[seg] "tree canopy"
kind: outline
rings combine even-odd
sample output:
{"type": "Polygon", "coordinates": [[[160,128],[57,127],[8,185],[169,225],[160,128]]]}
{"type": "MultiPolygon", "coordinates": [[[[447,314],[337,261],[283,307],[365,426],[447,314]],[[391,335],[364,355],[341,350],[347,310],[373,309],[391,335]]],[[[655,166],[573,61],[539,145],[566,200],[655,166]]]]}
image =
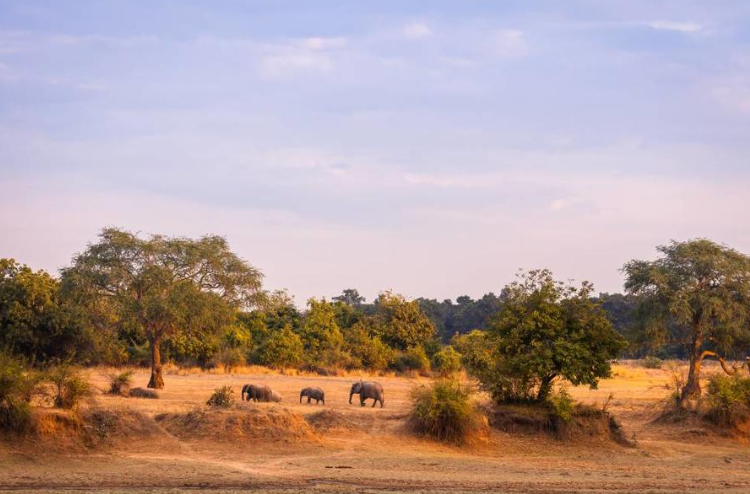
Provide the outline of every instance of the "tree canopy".
{"type": "Polygon", "coordinates": [[[653,261],[632,260],[622,268],[626,276],[625,290],[639,298],[638,317],[640,333],[656,345],[673,342],[683,345],[689,357],[688,379],[680,394],[683,401],[701,394],[700,378],[701,362],[708,356],[717,356],[728,373],[735,373],[727,366],[724,358],[737,352],[740,347],[745,348],[750,338],[750,257],[730,248],[705,239],[697,239],[685,242],[674,242],[657,248],[662,256],[653,261]]]}
{"type": "Polygon", "coordinates": [[[586,282],[577,287],[556,281],[549,270],[534,270],[520,276],[519,280],[507,285],[502,291],[503,308],[491,322],[488,333],[476,332],[457,340],[458,349],[465,357],[469,368],[498,401],[509,398],[526,399],[531,388],[536,389],[536,399],[541,402],[547,400],[553,384],[557,379],[564,379],[575,385],[586,384],[596,388],[599,379],[610,376],[611,371],[610,362],[624,346],[624,341],[614,330],[604,311],[592,298],[593,286],[586,282]]]}
{"type": "Polygon", "coordinates": [[[72,266],[62,270],[63,288],[87,308],[92,318],[104,318],[113,324],[129,327],[144,335],[150,345],[152,374],[148,387],[163,388],[162,366],[160,346],[168,337],[212,333],[232,323],[235,309],[251,306],[259,301],[262,274],[231,251],[225,239],[217,236],[206,236],[197,240],[153,235],[145,238],[117,228],[106,228],[101,233],[98,241],[74,257],[72,266]]]}

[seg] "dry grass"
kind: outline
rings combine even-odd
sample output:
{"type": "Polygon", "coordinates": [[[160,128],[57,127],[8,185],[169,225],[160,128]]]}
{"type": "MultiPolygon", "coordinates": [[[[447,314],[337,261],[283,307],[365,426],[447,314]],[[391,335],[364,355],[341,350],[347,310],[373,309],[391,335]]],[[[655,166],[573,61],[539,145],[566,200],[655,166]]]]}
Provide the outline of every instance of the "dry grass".
{"type": "MultiPolygon", "coordinates": [[[[670,371],[640,368],[632,362],[619,362],[614,378],[602,381],[598,389],[568,387],[573,398],[600,411],[611,395],[607,410],[617,417],[629,439],[635,432],[639,447],[627,449],[610,441],[569,441],[492,430],[486,443],[472,448],[448,446],[411,435],[404,429],[409,409],[409,390],[429,379],[386,376],[369,377],[382,383],[387,397],[385,409],[348,405],[349,385],[363,374],[325,377],[300,373],[291,375],[247,366],[236,372],[185,370],[184,375],[165,375],[166,386],[155,401],[100,394],[95,408],[83,407],[80,416],[97,409],[115,413],[118,420],[106,414],[77,423],[72,413],[42,408],[47,437],[65,438],[102,437],[92,451],[87,444],[56,453],[49,447],[20,451],[18,444],[0,444],[0,488],[45,494],[78,487],[88,491],[174,493],[186,488],[232,492],[242,489],[274,490],[290,492],[325,491],[330,487],[342,492],[382,491],[417,492],[453,491],[574,492],[745,492],[750,484],[750,449],[733,439],[707,435],[691,425],[652,423],[653,408],[669,393],[670,371]],[[244,403],[227,411],[209,412],[205,402],[216,387],[231,386],[237,394],[245,383],[266,384],[283,395],[282,404],[244,403]],[[318,386],[326,391],[326,406],[299,404],[300,388],[318,386]],[[151,440],[132,439],[138,428],[123,417],[143,417],[145,427],[156,426],[151,440]],[[51,451],[56,455],[48,460],[39,458],[51,451]]],[[[149,377],[147,369],[134,369],[133,386],[145,386],[149,377]]],[[[91,370],[93,383],[104,392],[108,385],[101,369],[91,370]]],[[[708,364],[707,375],[719,370],[708,364]]]]}

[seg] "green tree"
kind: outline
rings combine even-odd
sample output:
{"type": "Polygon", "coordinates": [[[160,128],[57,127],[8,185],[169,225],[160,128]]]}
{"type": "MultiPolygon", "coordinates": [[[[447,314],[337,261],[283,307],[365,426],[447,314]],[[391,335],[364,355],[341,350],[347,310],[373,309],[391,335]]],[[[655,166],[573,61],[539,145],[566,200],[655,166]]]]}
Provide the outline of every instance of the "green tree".
{"type": "Polygon", "coordinates": [[[641,332],[655,344],[677,342],[685,347],[689,360],[689,370],[687,382],[681,391],[681,401],[701,395],[700,374],[702,361],[709,356],[718,357],[726,372],[732,375],[736,370],[726,366],[725,357],[736,349],[738,345],[750,339],[750,257],[704,238],[685,242],[674,242],[657,248],[662,256],[654,261],[632,260],[624,266],[627,292],[639,297],[638,318],[641,332]]]}
{"type": "Polygon", "coordinates": [[[164,387],[160,348],[165,339],[180,335],[215,334],[233,322],[236,309],[258,303],[262,274],[231,251],[225,239],[217,236],[206,236],[196,240],[184,238],[171,238],[159,235],[141,238],[132,233],[114,228],[106,228],[101,232],[98,243],[90,244],[84,252],[75,256],[72,265],[62,271],[63,289],[72,294],[98,319],[136,330],[148,341],[151,354],[151,376],[148,386],[152,388],[164,387]]]}
{"type": "Polygon", "coordinates": [[[401,295],[387,291],[380,294],[376,302],[377,311],[375,317],[375,331],[382,341],[392,347],[403,351],[414,346],[422,346],[435,336],[435,326],[421,309],[418,301],[408,301],[401,295]]]}
{"type": "Polygon", "coordinates": [[[324,362],[326,355],[337,355],[341,350],[343,343],[343,337],[338,325],[334,305],[324,299],[320,300],[312,298],[308,302],[309,308],[301,328],[300,334],[308,362],[315,364],[335,364],[335,362],[324,362]]]}
{"type": "Polygon", "coordinates": [[[394,351],[379,338],[374,332],[370,325],[370,321],[365,319],[356,323],[346,331],[345,343],[347,352],[358,362],[361,367],[372,370],[383,370],[389,367],[395,358],[394,351]]]}
{"type": "Polygon", "coordinates": [[[342,294],[338,296],[333,297],[333,302],[339,302],[343,303],[352,307],[358,307],[365,303],[366,299],[359,294],[358,290],[352,288],[343,290],[342,294]]]}
{"type": "Polygon", "coordinates": [[[259,359],[261,364],[277,368],[285,368],[296,367],[302,362],[303,348],[303,344],[300,338],[292,329],[289,324],[278,330],[274,330],[261,346],[259,349],[259,359]]]}
{"type": "Polygon", "coordinates": [[[556,379],[565,379],[576,385],[587,384],[595,389],[599,379],[611,376],[610,360],[616,357],[626,343],[614,330],[604,311],[592,298],[593,286],[585,281],[579,288],[554,280],[551,272],[547,270],[535,270],[524,274],[516,281],[505,287],[502,293],[503,308],[490,326],[490,332],[496,343],[496,358],[503,362],[499,368],[510,375],[534,384],[537,388],[537,401],[546,401],[556,379]]]}
{"type": "Polygon", "coordinates": [[[96,341],[77,316],[75,309],[60,298],[59,282],[45,271],[34,271],[27,266],[19,264],[12,259],[0,259],[0,346],[33,362],[46,362],[52,359],[68,359],[74,356],[80,361],[101,358],[104,341],[96,341]]]}

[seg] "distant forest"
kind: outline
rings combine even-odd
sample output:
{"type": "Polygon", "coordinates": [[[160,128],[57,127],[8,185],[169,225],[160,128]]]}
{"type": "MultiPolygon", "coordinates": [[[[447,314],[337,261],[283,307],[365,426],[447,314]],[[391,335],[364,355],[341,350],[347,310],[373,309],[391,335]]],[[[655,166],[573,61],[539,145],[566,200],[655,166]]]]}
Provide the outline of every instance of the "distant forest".
{"type": "MultiPolygon", "coordinates": [[[[444,344],[448,344],[455,335],[465,334],[475,329],[486,330],[492,320],[500,311],[503,304],[501,296],[490,292],[477,299],[464,295],[457,297],[454,301],[448,298],[442,301],[421,297],[416,299],[422,312],[434,323],[437,335],[444,344]]],[[[637,298],[633,295],[600,293],[594,300],[599,301],[617,332],[632,342],[624,353],[625,357],[639,358],[649,353],[657,355],[662,358],[684,358],[684,352],[679,345],[666,346],[655,351],[646,345],[638,345],[635,339],[635,333],[637,298]]],[[[374,314],[377,309],[376,304],[366,302],[356,289],[345,289],[341,295],[333,297],[334,301],[343,302],[357,307],[366,314],[374,314]]]]}

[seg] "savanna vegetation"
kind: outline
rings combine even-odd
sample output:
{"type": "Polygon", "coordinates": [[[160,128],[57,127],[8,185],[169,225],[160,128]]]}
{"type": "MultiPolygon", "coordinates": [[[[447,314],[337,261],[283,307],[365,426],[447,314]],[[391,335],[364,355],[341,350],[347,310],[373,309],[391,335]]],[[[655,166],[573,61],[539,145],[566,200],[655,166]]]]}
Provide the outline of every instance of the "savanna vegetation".
{"type": "MultiPolygon", "coordinates": [[[[210,236],[195,239],[140,235],[108,227],[55,277],[8,259],[0,259],[0,347],[3,363],[0,402],[3,423],[21,422],[40,381],[53,391],[52,401],[59,407],[74,408],[91,393],[79,368],[94,365],[149,367],[148,388],[164,388],[164,363],[232,371],[245,364],[298,369],[330,376],[344,370],[388,371],[437,376],[445,383],[415,395],[415,412],[427,432],[445,427],[424,422],[429,395],[451,395],[456,410],[435,413],[457,413],[465,389],[451,385],[464,370],[496,404],[530,404],[564,412],[565,399],[558,389],[566,384],[596,387],[600,380],[611,376],[611,362],[621,356],[640,356],[645,367],[660,368],[663,358],[686,356],[690,371],[678,394],[681,402],[701,396],[701,361],[715,357],[733,381],[712,382],[710,393],[720,416],[731,415],[738,405],[727,406],[729,384],[743,379],[750,336],[750,258],[732,249],[702,239],[660,247],[661,257],[653,261],[629,261],[624,267],[626,294],[596,294],[590,282],[577,285],[557,281],[548,269],[525,272],[495,295],[491,293],[477,300],[465,296],[441,302],[422,298],[413,300],[386,290],[369,303],[352,287],[331,298],[311,298],[301,310],[286,292],[264,290],[261,271],[236,255],[222,237],[210,236]]],[[[128,371],[110,375],[110,394],[128,396],[134,383],[128,371]]],[[[219,392],[214,402],[225,403],[219,392]]],[[[436,435],[454,436],[447,430],[436,435]]]]}

